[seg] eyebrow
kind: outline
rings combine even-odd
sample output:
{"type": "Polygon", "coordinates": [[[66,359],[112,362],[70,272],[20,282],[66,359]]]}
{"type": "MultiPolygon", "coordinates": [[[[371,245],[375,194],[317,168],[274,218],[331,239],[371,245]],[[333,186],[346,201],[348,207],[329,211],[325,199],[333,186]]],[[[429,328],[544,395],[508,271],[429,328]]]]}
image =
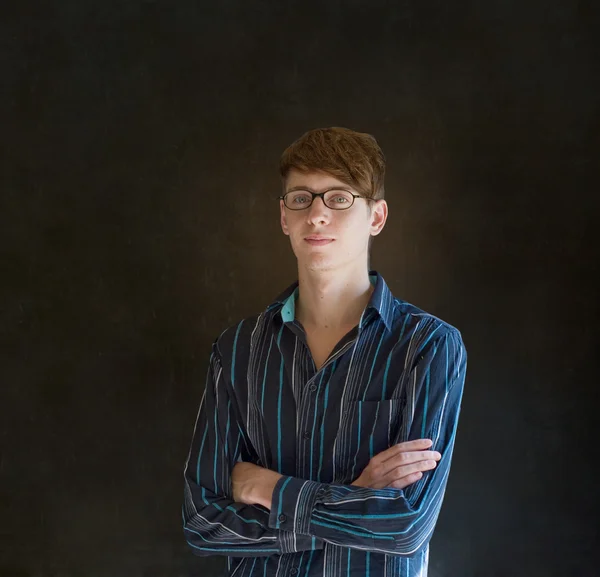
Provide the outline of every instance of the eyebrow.
{"type": "MultiPolygon", "coordinates": [[[[299,190],[311,192],[317,195],[317,191],[307,186],[296,186],[287,190],[285,194],[299,190]]],[[[333,186],[322,190],[321,192],[327,192],[331,190],[340,190],[348,192],[355,192],[350,189],[339,186],[333,186]]]]}

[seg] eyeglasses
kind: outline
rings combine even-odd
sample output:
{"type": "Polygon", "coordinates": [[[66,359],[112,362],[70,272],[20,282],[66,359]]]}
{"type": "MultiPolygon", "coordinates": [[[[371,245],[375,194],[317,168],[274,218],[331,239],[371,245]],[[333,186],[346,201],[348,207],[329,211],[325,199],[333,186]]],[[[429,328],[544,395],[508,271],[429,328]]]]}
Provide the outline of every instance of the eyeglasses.
{"type": "Polygon", "coordinates": [[[283,200],[286,207],[291,210],[303,210],[309,208],[316,197],[320,197],[327,208],[334,210],[346,210],[352,207],[356,198],[363,198],[367,200],[376,200],[360,195],[356,194],[344,189],[331,189],[320,193],[316,193],[306,190],[297,190],[291,191],[277,198],[283,200]]]}

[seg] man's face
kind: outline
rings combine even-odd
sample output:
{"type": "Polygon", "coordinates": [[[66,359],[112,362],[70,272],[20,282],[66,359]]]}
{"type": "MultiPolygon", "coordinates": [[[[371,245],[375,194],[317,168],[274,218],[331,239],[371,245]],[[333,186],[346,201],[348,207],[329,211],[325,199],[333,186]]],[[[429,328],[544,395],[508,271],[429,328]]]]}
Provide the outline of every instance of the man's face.
{"type": "MultiPolygon", "coordinates": [[[[315,198],[311,206],[303,210],[289,210],[280,200],[281,224],[283,232],[290,237],[291,245],[300,265],[312,270],[329,270],[351,265],[367,266],[369,237],[379,234],[385,224],[387,216],[387,205],[383,199],[376,202],[357,197],[352,206],[346,210],[336,210],[326,207],[321,198],[315,198]],[[371,205],[370,215],[367,203],[371,205]]],[[[304,173],[293,169],[288,173],[285,192],[299,188],[318,193],[333,188],[348,190],[357,195],[357,191],[327,173],[319,172],[304,173]]]]}

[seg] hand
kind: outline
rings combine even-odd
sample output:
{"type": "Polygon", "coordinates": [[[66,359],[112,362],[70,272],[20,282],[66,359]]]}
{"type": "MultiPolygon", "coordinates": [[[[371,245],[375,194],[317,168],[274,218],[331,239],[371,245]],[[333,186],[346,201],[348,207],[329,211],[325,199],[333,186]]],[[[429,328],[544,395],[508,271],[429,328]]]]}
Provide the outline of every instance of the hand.
{"type": "Polygon", "coordinates": [[[434,469],[441,456],[439,452],[426,450],[434,443],[429,439],[419,439],[395,445],[373,457],[360,476],[351,485],[377,489],[384,488],[391,488],[402,489],[422,478],[423,471],[434,469]]]}
{"type": "Polygon", "coordinates": [[[272,494],[276,484],[281,475],[275,472],[252,463],[242,462],[238,462],[234,467],[231,474],[233,497],[234,501],[250,505],[259,504],[270,510],[272,502],[272,494]]]}

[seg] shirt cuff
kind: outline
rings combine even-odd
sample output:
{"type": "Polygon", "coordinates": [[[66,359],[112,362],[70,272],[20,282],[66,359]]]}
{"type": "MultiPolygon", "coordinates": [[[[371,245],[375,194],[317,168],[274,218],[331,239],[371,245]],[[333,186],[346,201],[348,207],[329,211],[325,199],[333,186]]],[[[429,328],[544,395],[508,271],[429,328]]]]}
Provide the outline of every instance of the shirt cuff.
{"type": "Polygon", "coordinates": [[[279,529],[305,535],[310,535],[311,516],[321,488],[321,484],[316,482],[297,478],[284,476],[279,479],[273,490],[271,510],[269,517],[269,527],[273,529],[279,529]]]}

